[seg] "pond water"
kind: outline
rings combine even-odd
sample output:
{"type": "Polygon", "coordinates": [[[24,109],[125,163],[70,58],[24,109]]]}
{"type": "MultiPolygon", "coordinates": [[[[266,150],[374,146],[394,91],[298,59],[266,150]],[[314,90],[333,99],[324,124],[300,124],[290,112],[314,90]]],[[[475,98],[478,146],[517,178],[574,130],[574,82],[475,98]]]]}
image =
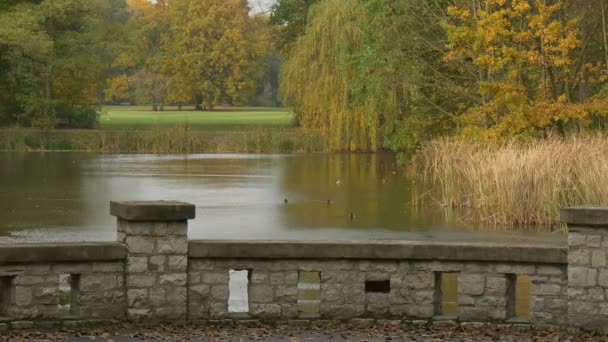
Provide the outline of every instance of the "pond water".
{"type": "Polygon", "coordinates": [[[561,243],[565,237],[556,233],[505,232],[475,228],[459,223],[447,223],[443,211],[429,210],[419,213],[410,206],[412,195],[412,181],[406,177],[391,154],[242,155],[230,154],[158,155],[103,155],[88,153],[8,153],[0,153],[0,243],[56,241],[99,241],[115,239],[115,218],[109,215],[109,200],[180,200],[196,204],[196,218],[189,223],[189,238],[194,239],[263,239],[334,240],[377,239],[522,241],[540,243],[561,243]]]}

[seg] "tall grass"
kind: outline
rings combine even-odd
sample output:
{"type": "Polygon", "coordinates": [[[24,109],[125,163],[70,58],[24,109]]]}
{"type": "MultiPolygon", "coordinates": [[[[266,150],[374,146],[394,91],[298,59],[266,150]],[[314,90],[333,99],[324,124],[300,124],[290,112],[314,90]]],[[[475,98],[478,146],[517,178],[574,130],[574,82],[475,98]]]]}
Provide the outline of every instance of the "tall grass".
{"type": "Polygon", "coordinates": [[[242,153],[266,153],[319,152],[325,150],[318,132],[286,128],[261,128],[238,131],[200,131],[192,130],[187,126],[176,126],[171,128],[163,128],[151,130],[58,130],[6,129],[0,130],[0,151],[87,151],[109,153],[214,153],[219,152],[242,153]]]}
{"type": "Polygon", "coordinates": [[[460,219],[480,221],[484,223],[505,226],[524,225],[524,226],[557,224],[559,208],[578,205],[608,205],[608,137],[598,136],[585,138],[553,139],[528,143],[506,143],[500,146],[444,139],[431,142],[422,148],[415,158],[414,165],[419,182],[423,182],[431,190],[423,195],[423,199],[443,206],[448,213],[459,207],[459,213],[468,213],[460,219]]]}

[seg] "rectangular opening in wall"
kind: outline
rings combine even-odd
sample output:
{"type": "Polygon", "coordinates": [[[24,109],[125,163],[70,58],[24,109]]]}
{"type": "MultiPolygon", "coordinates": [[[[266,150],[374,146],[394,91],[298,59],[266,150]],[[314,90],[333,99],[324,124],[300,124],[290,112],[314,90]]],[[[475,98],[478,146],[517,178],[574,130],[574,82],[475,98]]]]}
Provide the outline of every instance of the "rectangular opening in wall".
{"type": "Polygon", "coordinates": [[[518,275],[512,274],[507,276],[508,285],[507,298],[507,314],[509,318],[519,320],[529,320],[530,316],[531,288],[531,281],[529,275],[518,275]]]}
{"type": "Polygon", "coordinates": [[[59,274],[58,290],[59,294],[58,312],[62,315],[70,315],[71,311],[72,291],[71,274],[59,274]]]}
{"type": "Polygon", "coordinates": [[[229,288],[228,311],[236,314],[249,312],[249,282],[251,278],[251,270],[237,270],[231,269],[229,272],[229,288]]]}
{"type": "Polygon", "coordinates": [[[81,278],[79,274],[71,274],[69,279],[70,283],[70,297],[69,304],[70,306],[69,311],[70,315],[75,316],[80,316],[80,278],[81,278]]]}
{"type": "Polygon", "coordinates": [[[14,294],[15,290],[14,281],[15,276],[0,276],[0,317],[5,317],[9,316],[9,308],[14,302],[14,294]]]}
{"type": "Polygon", "coordinates": [[[300,271],[299,276],[297,298],[298,309],[301,316],[317,316],[320,312],[320,300],[321,296],[320,285],[320,272],[316,272],[300,271]]]}
{"type": "Polygon", "coordinates": [[[390,291],[390,280],[366,280],[365,283],[365,292],[368,293],[389,293],[390,291]]]}
{"type": "Polygon", "coordinates": [[[435,316],[458,316],[458,273],[450,272],[435,272],[435,316]]]}

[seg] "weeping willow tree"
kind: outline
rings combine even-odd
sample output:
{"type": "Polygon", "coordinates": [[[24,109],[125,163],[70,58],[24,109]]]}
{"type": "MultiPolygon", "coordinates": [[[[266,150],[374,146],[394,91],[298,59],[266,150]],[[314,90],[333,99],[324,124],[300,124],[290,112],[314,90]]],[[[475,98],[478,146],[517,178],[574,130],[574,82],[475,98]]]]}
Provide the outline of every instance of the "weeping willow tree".
{"type": "Polygon", "coordinates": [[[329,148],[333,150],[366,151],[378,149],[378,116],[363,103],[354,100],[350,84],[356,77],[356,68],[352,67],[353,57],[362,52],[362,33],[360,28],[366,17],[365,7],[360,0],[324,0],[310,8],[309,19],[305,34],[300,37],[291,51],[283,67],[281,81],[281,93],[287,106],[292,107],[301,125],[306,128],[317,128],[321,130],[329,148]]]}

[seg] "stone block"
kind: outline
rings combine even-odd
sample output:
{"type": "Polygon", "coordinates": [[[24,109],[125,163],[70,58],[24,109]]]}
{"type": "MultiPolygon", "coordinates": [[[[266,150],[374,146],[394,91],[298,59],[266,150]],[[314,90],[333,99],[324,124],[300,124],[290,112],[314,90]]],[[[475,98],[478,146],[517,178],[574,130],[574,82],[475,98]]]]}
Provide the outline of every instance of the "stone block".
{"type": "Polygon", "coordinates": [[[570,301],[568,305],[568,311],[574,313],[579,313],[587,315],[595,315],[599,313],[599,307],[598,303],[586,301],[575,301],[574,302],[570,301]]]}
{"type": "Polygon", "coordinates": [[[488,309],[475,307],[464,306],[459,308],[458,319],[465,321],[487,321],[489,317],[488,309]]]}
{"type": "Polygon", "coordinates": [[[295,285],[298,283],[299,275],[297,271],[286,271],[284,280],[286,285],[295,285]]]}
{"type": "Polygon", "coordinates": [[[434,287],[435,275],[433,272],[418,272],[414,273],[408,273],[403,277],[402,282],[403,286],[414,289],[430,288],[434,287]]]}
{"type": "Polygon", "coordinates": [[[152,309],[148,308],[142,308],[138,309],[134,308],[128,308],[127,311],[127,316],[131,319],[135,321],[138,321],[149,320],[153,317],[153,313],[152,309]]]}
{"type": "Polygon", "coordinates": [[[191,258],[189,260],[189,269],[191,270],[204,271],[214,270],[215,266],[215,261],[207,259],[203,259],[191,258]]]}
{"type": "Polygon", "coordinates": [[[109,290],[117,288],[117,279],[116,275],[112,274],[104,273],[93,273],[89,274],[82,274],[80,277],[80,287],[81,291],[94,291],[109,290]]]}
{"type": "Polygon", "coordinates": [[[15,289],[15,304],[18,306],[27,306],[31,304],[32,304],[32,300],[33,296],[32,293],[32,289],[28,287],[16,286],[15,289]]]}
{"type": "Polygon", "coordinates": [[[461,273],[458,277],[458,291],[465,294],[474,295],[481,295],[484,293],[485,283],[485,277],[479,274],[475,274],[461,273]]]}
{"type": "Polygon", "coordinates": [[[169,256],[168,257],[168,267],[170,271],[177,271],[184,272],[187,270],[188,264],[188,260],[187,256],[183,255],[171,255],[169,256]]]}
{"type": "Polygon", "coordinates": [[[155,272],[164,272],[165,270],[166,257],[163,255],[154,255],[149,258],[149,270],[155,272]]]}
{"type": "MultiPolygon", "coordinates": [[[[42,276],[21,275],[17,275],[15,279],[15,285],[34,285],[41,284],[45,283],[46,278],[42,276]]],[[[55,281],[58,282],[58,279],[55,281]]]]}
{"type": "MultiPolygon", "coordinates": [[[[351,284],[353,285],[348,285],[344,286],[342,291],[345,303],[350,304],[364,304],[366,299],[365,286],[361,285],[351,284]]],[[[395,300],[400,302],[402,301],[398,298],[395,300]]],[[[402,298],[401,296],[398,297],[402,298]]]]}
{"type": "Polygon", "coordinates": [[[153,274],[127,274],[127,286],[131,288],[137,288],[152,287],[155,285],[156,281],[156,276],[153,274]]]}
{"type": "Polygon", "coordinates": [[[568,232],[568,244],[570,247],[581,246],[586,246],[586,234],[578,232],[577,232],[572,231],[568,232]]]}
{"type": "Polygon", "coordinates": [[[589,300],[591,300],[599,302],[604,302],[606,298],[605,299],[604,293],[604,289],[600,287],[590,287],[592,288],[587,288],[586,291],[587,292],[585,297],[589,300]]]}
{"type": "Polygon", "coordinates": [[[202,274],[201,279],[202,283],[209,284],[228,284],[229,280],[229,275],[228,270],[226,270],[222,272],[208,272],[202,274]]]}
{"type": "Polygon", "coordinates": [[[140,308],[148,306],[148,289],[127,289],[127,299],[128,307],[133,308],[140,308]]]}
{"type": "Polygon", "coordinates": [[[251,303],[272,303],[274,299],[273,287],[269,285],[264,285],[254,284],[250,286],[249,296],[251,303]]]}
{"type": "Polygon", "coordinates": [[[148,257],[146,256],[130,256],[127,260],[127,271],[130,273],[136,273],[147,272],[148,270],[148,257]]]}
{"type": "Polygon", "coordinates": [[[321,302],[332,302],[341,303],[345,301],[343,297],[342,292],[344,286],[340,284],[321,284],[321,302]]]}
{"type": "Polygon", "coordinates": [[[568,254],[568,264],[573,265],[579,265],[586,266],[590,265],[590,254],[591,256],[590,250],[581,248],[579,248],[574,250],[570,250],[568,254]]]}
{"type": "Polygon", "coordinates": [[[162,254],[187,254],[188,250],[188,240],[182,237],[177,237],[175,238],[165,238],[157,240],[157,253],[162,254]]]}
{"type": "Polygon", "coordinates": [[[562,291],[562,286],[555,284],[546,284],[540,283],[542,284],[534,284],[532,285],[533,289],[533,293],[536,295],[543,296],[549,296],[560,295],[562,291]]]}
{"type": "Polygon", "coordinates": [[[164,321],[173,322],[177,322],[186,320],[186,305],[180,305],[178,306],[167,306],[154,309],[154,316],[164,321]]]}
{"type": "Polygon", "coordinates": [[[165,293],[166,293],[164,288],[151,288],[147,291],[149,291],[149,302],[150,306],[154,307],[158,307],[166,305],[166,298],[165,293]]]}
{"type": "Polygon", "coordinates": [[[253,271],[251,274],[251,278],[250,280],[252,284],[264,284],[268,283],[269,278],[267,273],[263,272],[259,272],[253,271]]]}
{"type": "Polygon", "coordinates": [[[175,288],[167,288],[166,291],[166,299],[168,304],[170,305],[174,305],[178,306],[181,305],[185,306],[186,305],[187,295],[187,291],[185,287],[179,287],[175,288]]]}
{"type": "Polygon", "coordinates": [[[580,266],[573,266],[568,268],[568,286],[579,286],[584,287],[595,286],[597,283],[597,270],[592,268],[580,266]]]}
{"type": "Polygon", "coordinates": [[[407,312],[408,316],[419,318],[429,318],[433,316],[434,314],[435,309],[433,304],[421,304],[419,305],[411,305],[407,307],[407,312]]]}
{"type": "Polygon", "coordinates": [[[507,280],[505,276],[499,277],[490,276],[486,278],[486,287],[485,294],[493,296],[502,296],[506,295],[507,289],[507,280]]]}
{"type": "Polygon", "coordinates": [[[203,284],[200,284],[191,286],[188,287],[190,291],[204,297],[209,296],[210,292],[210,286],[208,285],[203,284]]]}
{"type": "Polygon", "coordinates": [[[185,273],[178,273],[174,274],[166,274],[160,275],[159,280],[160,285],[167,286],[185,286],[187,282],[187,274],[185,273]]]}
{"type": "Polygon", "coordinates": [[[603,267],[607,266],[606,253],[605,251],[601,250],[593,250],[591,254],[591,266],[594,267],[603,267]]]}
{"type": "Polygon", "coordinates": [[[271,273],[269,278],[270,284],[274,285],[283,284],[284,282],[284,273],[280,272],[273,272],[275,273],[271,273]]]}
{"type": "Polygon", "coordinates": [[[217,285],[211,287],[211,298],[213,298],[213,300],[218,301],[220,300],[225,301],[229,299],[229,289],[227,285],[217,285]]]}
{"type": "Polygon", "coordinates": [[[566,273],[565,268],[565,267],[560,266],[542,265],[538,265],[536,269],[536,274],[541,275],[545,275],[558,276],[562,275],[566,273]]]}
{"type": "Polygon", "coordinates": [[[127,246],[130,254],[153,254],[155,247],[155,241],[152,237],[132,235],[130,236],[128,235],[125,240],[125,243],[127,246]]]}
{"type": "Polygon", "coordinates": [[[288,319],[295,318],[299,317],[300,313],[299,309],[297,304],[289,303],[291,304],[281,304],[281,318],[286,318],[288,319]]]}
{"type": "Polygon", "coordinates": [[[277,318],[281,316],[281,306],[278,304],[259,304],[255,303],[250,305],[250,314],[256,317],[263,318],[277,318]]]}
{"type": "Polygon", "coordinates": [[[52,265],[53,272],[57,274],[75,274],[90,273],[92,269],[92,263],[76,262],[74,263],[60,263],[52,265]]]}
{"type": "Polygon", "coordinates": [[[587,235],[586,242],[587,246],[590,247],[594,247],[596,248],[601,246],[602,237],[601,235],[593,234],[589,234],[591,235],[587,235]]]}
{"type": "Polygon", "coordinates": [[[297,298],[298,290],[296,286],[290,285],[292,286],[277,286],[276,289],[276,297],[279,302],[284,303],[297,303],[297,298]]]}
{"type": "Polygon", "coordinates": [[[495,265],[491,263],[469,262],[465,264],[464,263],[463,273],[493,273],[495,270],[495,265]]]}
{"type": "Polygon", "coordinates": [[[107,273],[119,273],[124,271],[124,267],[122,262],[97,262],[93,264],[92,268],[94,273],[96,272],[107,273]]]}
{"type": "Polygon", "coordinates": [[[168,222],[167,225],[167,234],[169,235],[186,236],[187,234],[188,226],[186,221],[174,221],[172,222],[168,222]]]}
{"type": "Polygon", "coordinates": [[[383,261],[361,261],[358,268],[362,271],[373,272],[379,272],[392,273],[397,271],[398,267],[397,262],[389,261],[391,262],[383,261]]]}

